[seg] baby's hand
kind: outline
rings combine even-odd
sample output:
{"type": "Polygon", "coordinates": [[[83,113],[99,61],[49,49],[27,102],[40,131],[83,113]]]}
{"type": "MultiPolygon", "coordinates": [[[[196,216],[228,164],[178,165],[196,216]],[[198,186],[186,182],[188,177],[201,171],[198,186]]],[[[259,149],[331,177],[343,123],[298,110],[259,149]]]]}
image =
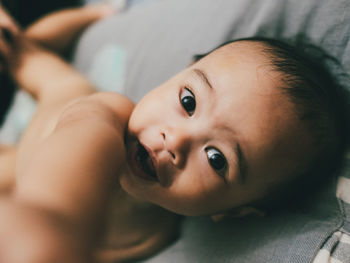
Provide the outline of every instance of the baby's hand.
{"type": "Polygon", "coordinates": [[[7,67],[8,62],[11,60],[11,56],[13,55],[13,51],[14,43],[16,42],[16,38],[19,36],[21,31],[16,23],[11,17],[4,9],[0,4],[0,72],[3,72],[7,67]]]}
{"type": "Polygon", "coordinates": [[[8,29],[15,34],[16,34],[20,32],[20,28],[19,27],[12,17],[5,11],[4,7],[0,4],[0,26],[8,29]]]}

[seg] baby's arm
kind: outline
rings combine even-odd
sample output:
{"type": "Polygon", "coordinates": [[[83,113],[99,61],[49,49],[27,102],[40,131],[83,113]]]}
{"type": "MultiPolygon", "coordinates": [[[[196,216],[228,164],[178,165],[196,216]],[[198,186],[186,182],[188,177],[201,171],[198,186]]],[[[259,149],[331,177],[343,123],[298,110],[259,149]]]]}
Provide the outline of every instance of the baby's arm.
{"type": "Polygon", "coordinates": [[[8,63],[9,71],[17,82],[38,99],[39,105],[34,117],[21,140],[18,146],[19,155],[17,159],[17,183],[15,195],[24,202],[41,203],[49,203],[48,207],[66,212],[73,218],[89,218],[84,212],[95,214],[93,199],[97,202],[98,196],[104,197],[111,182],[110,173],[117,175],[121,170],[121,164],[124,164],[124,144],[123,139],[125,126],[133,106],[132,102],[123,96],[115,94],[93,94],[95,91],[87,79],[58,57],[27,39],[19,33],[17,34],[7,28],[13,35],[13,40],[9,48],[8,63]],[[51,129],[47,129],[48,123],[53,124],[51,129]],[[83,212],[79,211],[78,206],[83,206],[83,212]],[[84,200],[89,204],[86,211],[84,200]],[[47,130],[46,134],[41,134],[43,130],[47,130]],[[94,192],[101,189],[101,193],[94,192]],[[107,179],[108,184],[103,185],[107,179]]]}
{"type": "Polygon", "coordinates": [[[20,35],[19,35],[15,44],[14,45],[13,53],[10,58],[9,67],[9,72],[19,86],[28,92],[41,103],[43,102],[51,104],[59,99],[69,99],[81,95],[82,90],[85,90],[86,95],[92,93],[94,89],[90,82],[62,59],[52,53],[20,35]],[[64,98],[63,94],[67,96],[64,98]]]}
{"type": "Polygon", "coordinates": [[[52,53],[33,43],[20,33],[16,34],[12,31],[13,37],[12,43],[7,43],[10,51],[8,57],[8,68],[15,80],[38,100],[39,105],[34,117],[24,134],[18,146],[18,156],[17,160],[15,197],[22,202],[36,205],[63,215],[73,221],[90,223],[88,219],[99,213],[105,199],[113,182],[117,182],[117,178],[111,177],[117,175],[125,164],[124,149],[124,130],[133,106],[132,102],[123,96],[115,94],[94,94],[95,90],[88,80],[68,64],[52,53]]]}
{"type": "MultiPolygon", "coordinates": [[[[94,89],[87,80],[67,64],[53,54],[41,48],[13,31],[9,30],[13,36],[11,46],[8,41],[2,42],[4,55],[7,59],[8,69],[17,81],[39,101],[39,108],[19,144],[19,155],[17,159],[16,186],[13,194],[14,202],[8,205],[9,209],[0,206],[1,214],[5,213],[18,220],[8,220],[6,224],[0,224],[0,240],[11,240],[13,232],[5,230],[23,228],[29,230],[16,233],[18,240],[30,234],[37,234],[32,228],[39,229],[41,234],[34,237],[39,244],[44,244],[47,237],[60,233],[66,233],[62,238],[53,241],[52,249],[58,251],[63,247],[70,246],[72,237],[76,238],[74,244],[81,243],[83,247],[90,247],[85,252],[90,254],[97,234],[100,230],[105,208],[114,187],[118,187],[118,174],[122,173],[125,165],[124,143],[123,139],[125,127],[133,105],[129,100],[122,96],[114,94],[94,94],[94,89]],[[41,134],[50,121],[54,128],[45,135],[41,134]],[[34,223],[38,220],[31,220],[32,216],[37,217],[42,224],[34,223]],[[74,235],[70,230],[74,229],[74,235]]],[[[0,243],[0,249],[16,253],[22,248],[26,249],[27,244],[14,242],[4,244],[0,243]]],[[[39,253],[32,262],[39,262],[45,252],[45,247],[29,247],[24,253],[39,253]]],[[[50,260],[41,262],[77,262],[79,261],[65,261],[64,257],[54,261],[50,260]]]]}
{"type": "Polygon", "coordinates": [[[27,38],[16,25],[12,18],[0,7],[0,57],[1,55],[0,65],[2,71],[7,70],[8,72],[17,83],[22,88],[28,92],[35,98],[39,100],[39,104],[43,102],[50,104],[57,101],[57,98],[61,99],[65,97],[66,100],[82,93],[83,89],[86,95],[94,91],[92,85],[79,73],[63,60],[51,52],[43,48],[36,43],[27,38]]]}
{"type": "Polygon", "coordinates": [[[67,9],[54,12],[40,19],[27,28],[25,32],[26,37],[56,52],[63,54],[67,52],[75,41],[77,36],[90,24],[102,18],[112,15],[115,11],[112,6],[105,4],[94,4],[96,5],[91,5],[81,8],[67,9]]]}

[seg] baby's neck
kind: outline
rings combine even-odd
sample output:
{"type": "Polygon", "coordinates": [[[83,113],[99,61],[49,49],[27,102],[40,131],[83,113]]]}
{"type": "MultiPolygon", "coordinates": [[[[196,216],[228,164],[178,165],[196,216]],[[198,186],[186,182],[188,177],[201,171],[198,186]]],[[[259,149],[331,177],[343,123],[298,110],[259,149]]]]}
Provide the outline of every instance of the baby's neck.
{"type": "Polygon", "coordinates": [[[129,247],[145,242],[160,233],[170,231],[176,231],[180,216],[176,215],[171,212],[164,209],[151,203],[138,200],[128,194],[120,187],[115,192],[111,202],[110,208],[107,214],[106,229],[106,233],[103,239],[101,246],[115,249],[129,247]]]}

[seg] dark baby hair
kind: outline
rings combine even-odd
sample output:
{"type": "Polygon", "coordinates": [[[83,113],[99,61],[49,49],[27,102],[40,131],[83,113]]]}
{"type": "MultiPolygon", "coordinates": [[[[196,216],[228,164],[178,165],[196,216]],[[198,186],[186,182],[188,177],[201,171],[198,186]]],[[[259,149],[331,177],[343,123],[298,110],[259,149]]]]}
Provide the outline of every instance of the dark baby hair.
{"type": "Polygon", "coordinates": [[[282,74],[282,91],[294,105],[297,116],[311,136],[314,155],[309,165],[295,175],[293,180],[274,188],[262,201],[256,201],[255,205],[266,210],[272,210],[285,207],[287,203],[292,206],[298,205],[302,199],[306,198],[305,194],[311,194],[331,179],[341,167],[345,153],[349,145],[349,98],[348,91],[339,83],[347,77],[345,73],[335,76],[331,72],[330,66],[341,69],[340,64],[323,50],[303,40],[290,44],[286,41],[262,37],[253,37],[233,40],[223,44],[206,54],[194,56],[196,62],[213,51],[225,45],[240,41],[256,42],[262,44],[262,50],[269,59],[273,70],[282,74]]]}

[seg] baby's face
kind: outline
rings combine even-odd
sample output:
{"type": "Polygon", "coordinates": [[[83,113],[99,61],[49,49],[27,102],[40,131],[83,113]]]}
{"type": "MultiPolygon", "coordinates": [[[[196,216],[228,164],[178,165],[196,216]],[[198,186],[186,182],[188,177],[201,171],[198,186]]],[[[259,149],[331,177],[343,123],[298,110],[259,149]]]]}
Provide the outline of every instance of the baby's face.
{"type": "Polygon", "coordinates": [[[227,47],[221,48],[186,69],[145,96],[136,106],[129,121],[127,142],[128,160],[132,173],[123,175],[120,179],[122,187],[132,195],[143,200],[152,202],[175,212],[187,215],[197,215],[210,214],[253,202],[263,197],[271,188],[289,179],[297,167],[296,163],[302,163],[308,140],[294,114],[294,108],[280,88],[280,75],[269,68],[267,60],[257,44],[246,42],[238,42],[227,47]]]}

